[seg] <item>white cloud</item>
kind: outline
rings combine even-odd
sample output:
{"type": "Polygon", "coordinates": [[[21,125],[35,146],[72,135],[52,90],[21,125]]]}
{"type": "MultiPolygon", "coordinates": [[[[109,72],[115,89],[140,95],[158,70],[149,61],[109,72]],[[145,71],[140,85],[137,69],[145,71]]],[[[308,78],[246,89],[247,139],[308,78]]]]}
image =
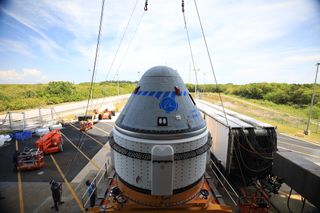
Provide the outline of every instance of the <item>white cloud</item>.
{"type": "Polygon", "coordinates": [[[15,53],[21,54],[28,57],[33,58],[35,58],[35,55],[30,51],[28,47],[24,42],[8,39],[0,39],[0,52],[2,52],[2,54],[6,54],[6,52],[11,51],[15,53]]]}
{"type": "MultiPolygon", "coordinates": [[[[299,32],[299,27],[310,24],[310,29],[320,33],[320,20],[315,18],[317,13],[311,0],[231,1],[220,1],[202,0],[197,2],[219,82],[243,83],[261,81],[309,82],[309,78],[313,73],[311,68],[319,58],[320,45],[313,47],[300,45],[300,42],[313,38],[305,37],[306,32],[299,32]]],[[[64,66],[64,62],[81,64],[84,70],[92,69],[101,7],[101,1],[72,0],[68,1],[54,1],[46,0],[36,3],[30,0],[26,2],[16,1],[14,10],[5,12],[38,34],[40,39],[32,38],[32,43],[36,44],[44,53],[54,59],[63,58],[58,66],[64,66]],[[64,46],[60,46],[56,40],[47,32],[53,28],[72,34],[64,46]]],[[[120,69],[120,79],[137,80],[139,71],[142,73],[152,66],[166,64],[178,70],[185,80],[189,82],[191,59],[183,23],[181,8],[181,1],[163,0],[149,2],[149,9],[145,14],[141,25],[120,69]]],[[[102,35],[99,56],[97,81],[104,80],[135,2],[136,1],[106,1],[102,35]]],[[[193,0],[185,0],[186,16],[196,65],[209,80],[212,76],[199,25],[194,7],[193,0]]],[[[144,1],[140,0],[111,73],[109,80],[113,78],[136,27],[140,16],[143,12],[144,1]]],[[[25,43],[19,43],[17,50],[26,55],[38,50],[30,50],[25,43]]],[[[61,80],[77,81],[79,70],[69,70],[74,73],[72,79],[62,79],[66,76],[61,75],[61,80]]],[[[199,76],[199,82],[203,81],[203,77],[199,76]]]]}
{"type": "Polygon", "coordinates": [[[0,70],[0,84],[12,84],[31,83],[44,83],[48,82],[48,78],[40,71],[36,69],[25,68],[20,72],[19,72],[15,70],[0,70]]]}
{"type": "Polygon", "coordinates": [[[58,44],[53,40],[49,38],[46,34],[37,28],[38,27],[33,26],[32,22],[26,18],[25,18],[21,16],[16,13],[11,12],[5,9],[0,7],[1,10],[7,15],[11,17],[21,24],[33,31],[41,37],[50,47],[54,49],[58,49],[60,48],[58,44]]]}

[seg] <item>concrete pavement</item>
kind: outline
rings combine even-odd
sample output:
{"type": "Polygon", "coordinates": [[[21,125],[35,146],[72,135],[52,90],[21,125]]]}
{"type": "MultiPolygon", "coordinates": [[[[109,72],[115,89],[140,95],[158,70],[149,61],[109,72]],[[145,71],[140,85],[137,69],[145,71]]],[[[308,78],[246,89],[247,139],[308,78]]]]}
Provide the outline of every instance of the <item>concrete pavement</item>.
{"type": "Polygon", "coordinates": [[[290,150],[298,155],[299,155],[311,161],[320,166],[320,145],[315,144],[304,141],[291,137],[284,135],[280,133],[280,134],[277,135],[278,139],[278,146],[277,146],[279,150],[290,150]]]}

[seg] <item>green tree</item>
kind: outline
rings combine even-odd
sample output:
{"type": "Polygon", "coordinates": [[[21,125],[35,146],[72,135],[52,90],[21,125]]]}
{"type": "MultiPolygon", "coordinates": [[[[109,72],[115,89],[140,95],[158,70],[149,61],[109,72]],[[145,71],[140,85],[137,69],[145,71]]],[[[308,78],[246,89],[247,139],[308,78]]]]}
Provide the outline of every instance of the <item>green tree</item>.
{"type": "Polygon", "coordinates": [[[47,90],[48,94],[55,95],[71,95],[75,89],[74,85],[70,82],[58,81],[54,82],[49,82],[47,88],[47,90]]]}

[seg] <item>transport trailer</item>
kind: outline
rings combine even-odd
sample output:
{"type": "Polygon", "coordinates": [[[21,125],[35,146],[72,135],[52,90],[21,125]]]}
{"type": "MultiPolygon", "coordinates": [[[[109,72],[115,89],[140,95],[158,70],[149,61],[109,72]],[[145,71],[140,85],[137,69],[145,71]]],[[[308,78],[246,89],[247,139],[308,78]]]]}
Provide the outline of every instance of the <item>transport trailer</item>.
{"type": "Polygon", "coordinates": [[[281,185],[281,180],[272,174],[272,169],[274,156],[277,149],[277,137],[275,127],[268,124],[257,121],[249,117],[227,110],[224,112],[222,108],[204,101],[198,100],[196,102],[198,107],[202,113],[206,122],[208,129],[212,136],[212,145],[210,149],[211,158],[211,162],[215,167],[215,172],[225,175],[238,192],[239,196],[238,205],[240,212],[268,212],[273,205],[270,201],[270,193],[277,193],[281,185]]]}
{"type": "Polygon", "coordinates": [[[241,180],[243,185],[249,185],[253,180],[262,179],[272,174],[273,156],[277,149],[277,141],[276,128],[268,124],[260,122],[256,120],[229,110],[225,110],[227,119],[221,107],[209,103],[201,100],[197,100],[197,105],[201,112],[202,112],[212,136],[212,146],[210,150],[213,159],[228,176],[234,180],[241,180]]]}

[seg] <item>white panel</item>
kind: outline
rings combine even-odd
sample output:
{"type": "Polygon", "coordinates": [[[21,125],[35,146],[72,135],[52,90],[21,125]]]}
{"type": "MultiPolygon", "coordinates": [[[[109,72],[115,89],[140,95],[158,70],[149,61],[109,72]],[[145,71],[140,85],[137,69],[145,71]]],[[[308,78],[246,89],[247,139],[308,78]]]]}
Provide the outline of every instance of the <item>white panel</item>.
{"type": "Polygon", "coordinates": [[[115,161],[115,169],[118,175],[127,182],[132,185],[142,188],[146,189],[150,189],[151,187],[151,178],[150,173],[151,175],[150,168],[151,168],[150,161],[142,161],[137,159],[133,159],[126,156],[124,156],[114,151],[115,161]]]}
{"type": "Polygon", "coordinates": [[[212,142],[211,151],[218,160],[221,161],[222,166],[223,166],[225,170],[227,167],[228,146],[229,130],[230,129],[208,116],[206,118],[207,127],[209,130],[211,134],[212,138],[212,142]]]}
{"type": "Polygon", "coordinates": [[[173,162],[174,158],[174,153],[173,148],[169,145],[155,145],[152,149],[151,155],[152,167],[152,176],[151,184],[152,182],[151,194],[154,195],[165,196],[172,195],[173,193],[173,175],[174,166],[173,162]]]}
{"type": "Polygon", "coordinates": [[[189,159],[181,161],[175,161],[175,174],[174,185],[174,189],[177,189],[185,187],[191,184],[200,179],[203,175],[205,171],[206,163],[206,158],[207,154],[206,152],[201,155],[194,158],[189,159]]]}

